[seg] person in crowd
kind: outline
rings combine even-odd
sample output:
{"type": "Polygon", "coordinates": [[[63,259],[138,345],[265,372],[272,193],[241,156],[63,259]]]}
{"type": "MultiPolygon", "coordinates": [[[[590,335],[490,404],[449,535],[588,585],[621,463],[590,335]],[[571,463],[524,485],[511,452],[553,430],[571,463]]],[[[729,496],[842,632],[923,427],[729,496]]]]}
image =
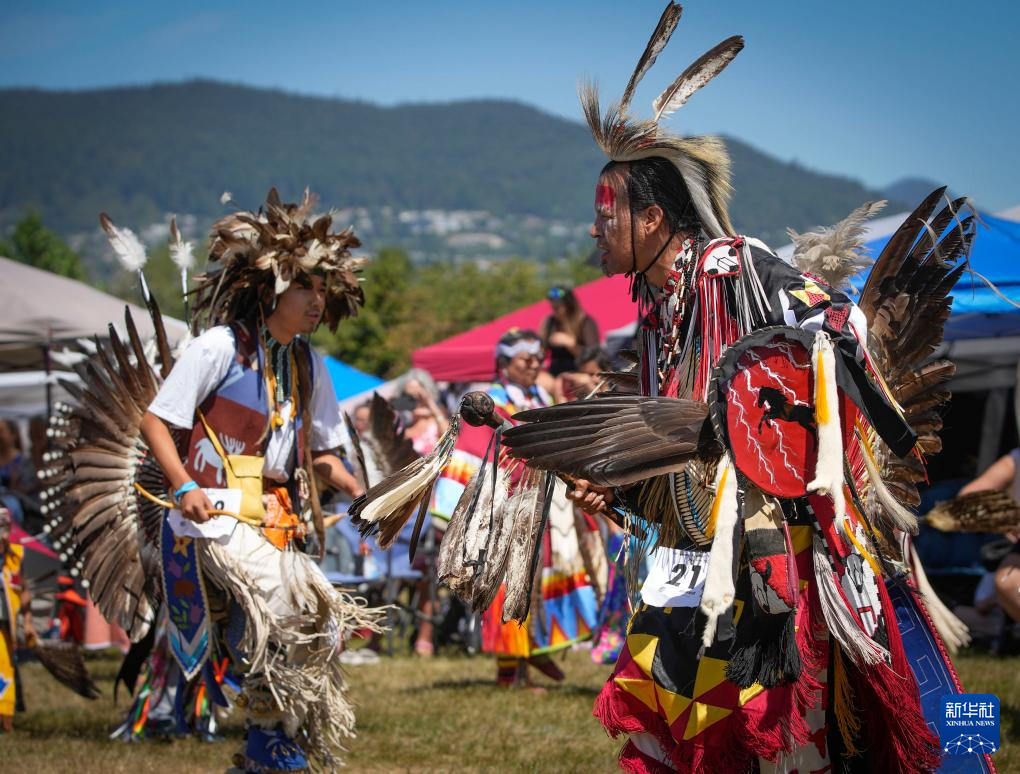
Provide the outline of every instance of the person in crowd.
{"type": "MultiPolygon", "coordinates": [[[[439,389],[429,373],[421,369],[412,369],[398,384],[399,394],[394,404],[398,406],[406,402],[407,409],[400,413],[407,420],[403,430],[404,436],[412,441],[415,452],[421,456],[429,454],[449,427],[449,417],[439,403],[440,397],[439,389]]],[[[417,631],[413,648],[416,655],[426,658],[432,657],[435,651],[434,628],[435,601],[430,592],[433,583],[435,551],[431,552],[422,551],[417,554],[413,567],[423,575],[416,588],[418,620],[417,631]]],[[[438,547],[443,532],[437,527],[433,530],[434,546],[438,547]]],[[[446,526],[444,520],[436,519],[433,524],[446,526]]]]}
{"type": "Polygon", "coordinates": [[[599,344],[599,330],[596,322],[580,305],[573,291],[563,286],[555,286],[548,292],[548,298],[552,307],[552,313],[544,321],[539,332],[543,346],[550,356],[549,373],[554,377],[569,371],[576,371],[578,364],[577,358],[585,349],[599,344]]]}
{"type": "Polygon", "coordinates": [[[27,494],[34,486],[32,467],[29,457],[22,450],[17,427],[12,420],[2,419],[0,423],[0,505],[9,509],[15,523],[23,526],[28,511],[33,511],[33,503],[27,494]]]}
{"type": "MultiPolygon", "coordinates": [[[[1012,620],[1020,622],[1020,542],[1020,523],[1014,531],[1007,534],[1007,538],[1014,544],[1013,548],[1002,560],[995,573],[994,586],[999,603],[1012,620]]],[[[967,484],[960,490],[959,495],[988,490],[1003,491],[1011,495],[1014,500],[1020,501],[1020,448],[1016,448],[1000,458],[975,479],[967,484]]]]}
{"type": "Polygon", "coordinates": [[[364,433],[368,431],[370,423],[370,409],[371,405],[370,401],[365,401],[357,406],[352,413],[352,421],[356,430],[360,433],[364,433]]]}
{"type": "MultiPolygon", "coordinates": [[[[546,529],[542,535],[540,579],[536,583],[534,604],[524,626],[501,622],[506,587],[501,587],[492,604],[483,615],[483,650],[497,657],[497,684],[506,687],[531,685],[529,666],[554,680],[563,680],[563,674],[550,655],[589,638],[596,620],[596,598],[580,549],[580,538],[573,508],[567,499],[565,485],[558,483],[554,492],[546,529]]],[[[497,343],[495,355],[496,379],[484,389],[494,402],[498,416],[513,422],[513,415],[523,410],[552,405],[552,396],[537,383],[544,354],[541,338],[536,332],[514,328],[507,331],[497,343]]],[[[453,458],[437,481],[432,511],[449,518],[466,485],[481,464],[493,433],[489,428],[462,427],[453,458]]],[[[510,485],[512,490],[520,483],[511,476],[510,485]]]]}
{"type": "Polygon", "coordinates": [[[985,571],[975,589],[971,604],[956,605],[952,611],[968,628],[971,639],[971,646],[984,647],[999,653],[1006,630],[1007,620],[1004,611],[998,600],[996,585],[996,575],[1003,559],[1010,552],[1012,545],[1010,541],[1003,539],[998,539],[985,544],[981,549],[981,563],[984,567],[985,571]]]}
{"type": "Polygon", "coordinates": [[[22,585],[20,573],[25,547],[11,543],[12,516],[9,509],[0,506],[0,733],[13,731],[13,717],[19,702],[15,655],[17,619],[21,612],[26,645],[32,646],[37,637],[28,603],[29,595],[22,585]]]}
{"type": "Polygon", "coordinates": [[[404,413],[406,423],[403,429],[404,436],[412,441],[415,450],[419,455],[424,456],[431,452],[442,435],[449,428],[449,419],[446,412],[439,404],[440,395],[438,388],[429,373],[421,369],[412,369],[398,384],[398,403],[406,401],[408,408],[404,413]]]}
{"type": "Polygon", "coordinates": [[[598,345],[586,347],[576,359],[576,369],[558,375],[556,384],[557,386],[556,399],[558,403],[568,400],[583,399],[598,388],[603,389],[607,386],[599,376],[600,373],[612,370],[612,363],[605,349],[598,345]]]}

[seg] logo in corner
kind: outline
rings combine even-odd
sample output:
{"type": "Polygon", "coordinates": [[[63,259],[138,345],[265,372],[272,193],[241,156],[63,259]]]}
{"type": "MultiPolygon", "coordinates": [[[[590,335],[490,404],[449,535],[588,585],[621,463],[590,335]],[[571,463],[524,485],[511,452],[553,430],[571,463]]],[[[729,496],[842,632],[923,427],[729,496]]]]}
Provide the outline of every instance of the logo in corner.
{"type": "Polygon", "coordinates": [[[942,697],[939,733],[941,747],[944,754],[991,754],[996,752],[1000,745],[1000,703],[997,696],[990,694],[951,694],[942,697]]]}

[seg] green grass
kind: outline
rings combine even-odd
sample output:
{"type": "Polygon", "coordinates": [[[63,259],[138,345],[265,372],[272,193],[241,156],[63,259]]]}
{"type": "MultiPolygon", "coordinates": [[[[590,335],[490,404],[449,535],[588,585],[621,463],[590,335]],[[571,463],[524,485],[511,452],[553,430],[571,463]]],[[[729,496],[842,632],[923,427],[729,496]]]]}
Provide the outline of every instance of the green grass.
{"type": "MultiPolygon", "coordinates": [[[[546,692],[497,690],[494,684],[494,663],[487,657],[420,660],[405,656],[382,660],[379,665],[350,667],[353,696],[358,706],[358,734],[347,757],[349,772],[490,771],[555,771],[612,772],[619,743],[608,738],[591,715],[592,702],[609,669],[591,663],[586,652],[568,654],[563,666],[568,678],[558,687],[538,677],[546,692]]],[[[104,655],[88,662],[105,696],[91,703],[57,685],[36,663],[23,668],[29,712],[17,716],[15,734],[0,737],[0,771],[138,774],[145,772],[221,772],[228,766],[230,755],[240,742],[241,728],[238,718],[229,719],[224,729],[227,741],[217,745],[188,740],[127,745],[107,740],[109,732],[121,721],[126,704],[123,694],[118,708],[112,705],[112,680],[119,663],[118,655],[104,655]]],[[[994,756],[1000,772],[1020,771],[1020,745],[1011,742],[1020,730],[1020,688],[1017,676],[1018,660],[965,654],[956,661],[968,692],[998,694],[1002,709],[1002,750],[994,756]]]]}

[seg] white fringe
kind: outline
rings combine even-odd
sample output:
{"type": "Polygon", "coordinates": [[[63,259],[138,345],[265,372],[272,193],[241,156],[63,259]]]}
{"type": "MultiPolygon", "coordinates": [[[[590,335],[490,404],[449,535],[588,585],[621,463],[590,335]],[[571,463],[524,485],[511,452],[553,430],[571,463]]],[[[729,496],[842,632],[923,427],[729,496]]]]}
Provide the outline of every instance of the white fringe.
{"type": "Polygon", "coordinates": [[[719,617],[732,605],[735,597],[735,587],[733,573],[734,532],[738,516],[736,471],[728,456],[724,455],[719,462],[715,484],[718,507],[714,536],[709,556],[707,572],[700,607],[708,619],[703,634],[703,645],[706,649],[714,642],[719,617]]]}
{"type": "MultiPolygon", "coordinates": [[[[860,627],[847,605],[838,587],[822,538],[815,533],[813,540],[813,551],[812,556],[816,583],[818,588],[822,611],[829,631],[855,663],[859,666],[875,664],[886,661],[890,655],[886,649],[872,640],[860,627]]],[[[886,622],[894,626],[896,622],[886,622]]]]}
{"type": "Polygon", "coordinates": [[[971,640],[969,629],[965,623],[956,616],[952,612],[939,598],[928,580],[922,564],[908,537],[904,535],[902,539],[903,552],[904,556],[909,556],[910,565],[914,580],[926,608],[936,629],[949,650],[953,655],[961,648],[970,644],[971,640]]]}
{"type": "Polygon", "coordinates": [[[308,737],[301,740],[314,770],[333,770],[340,764],[345,740],[353,737],[355,722],[353,708],[346,696],[347,686],[339,658],[343,643],[355,630],[381,631],[379,620],[384,611],[366,607],[364,602],[332,587],[308,556],[297,554],[311,565],[304,575],[302,588],[295,588],[292,575],[281,579],[300,612],[288,617],[274,616],[253,580],[226,547],[213,540],[196,540],[205,577],[240,605],[247,619],[242,645],[247,655],[243,696],[271,695],[275,705],[265,712],[249,705],[252,722],[269,726],[282,722],[286,734],[296,738],[302,728],[308,737]]]}
{"type": "Polygon", "coordinates": [[[822,331],[817,331],[815,337],[812,354],[816,394],[815,412],[818,435],[818,446],[815,478],[807,486],[807,491],[830,495],[833,501],[835,513],[835,522],[842,533],[846,534],[846,507],[844,494],[843,451],[838,395],[835,376],[836,370],[835,356],[829,336],[822,331]],[[826,422],[819,420],[820,407],[817,399],[818,389],[824,383],[826,422]]]}

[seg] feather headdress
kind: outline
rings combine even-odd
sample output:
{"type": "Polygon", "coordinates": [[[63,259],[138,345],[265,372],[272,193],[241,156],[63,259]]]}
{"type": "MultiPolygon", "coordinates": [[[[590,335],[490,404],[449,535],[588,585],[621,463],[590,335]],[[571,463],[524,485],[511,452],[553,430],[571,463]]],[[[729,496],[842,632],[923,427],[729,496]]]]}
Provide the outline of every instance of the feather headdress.
{"type": "Polygon", "coordinates": [[[653,102],[654,118],[646,120],[635,120],[628,113],[635,88],[667,44],[679,21],[682,9],[677,3],[669,2],[629,81],[622,98],[602,113],[597,87],[589,82],[581,85],[579,96],[587,122],[597,144],[613,162],[628,162],[655,157],[665,158],[674,164],[683,179],[705,232],[711,239],[734,233],[728,214],[727,203],[731,190],[729,157],[721,140],[710,136],[684,138],[670,133],[660,126],[660,120],[676,111],[696,92],[722,71],[744,46],[741,36],[730,37],[707,52],[684,71],[653,102]]]}
{"type": "Polygon", "coordinates": [[[349,251],[361,244],[350,227],[338,232],[331,231],[333,216],[328,213],[313,219],[311,213],[317,199],[306,189],[300,204],[283,203],[274,187],[269,191],[265,205],[256,212],[241,211],[225,216],[213,224],[209,260],[214,267],[196,278],[199,283],[195,290],[195,319],[203,312],[208,316],[207,325],[223,324],[250,316],[268,287],[277,295],[283,294],[298,275],[318,273],[324,276],[326,297],[324,319],[331,331],[335,331],[340,321],[355,314],[365,298],[357,274],[366,259],[353,257],[349,251]]]}

